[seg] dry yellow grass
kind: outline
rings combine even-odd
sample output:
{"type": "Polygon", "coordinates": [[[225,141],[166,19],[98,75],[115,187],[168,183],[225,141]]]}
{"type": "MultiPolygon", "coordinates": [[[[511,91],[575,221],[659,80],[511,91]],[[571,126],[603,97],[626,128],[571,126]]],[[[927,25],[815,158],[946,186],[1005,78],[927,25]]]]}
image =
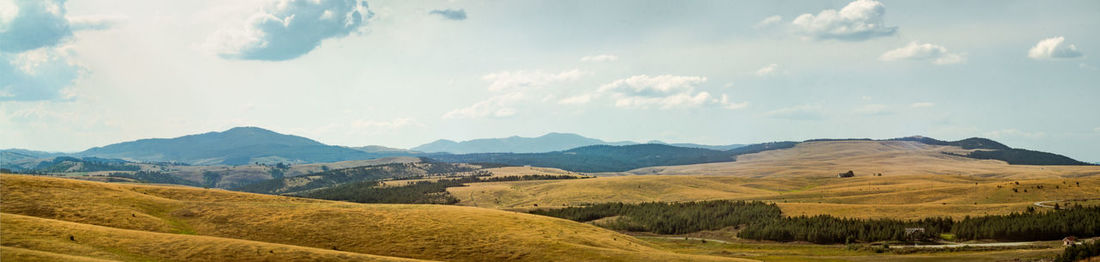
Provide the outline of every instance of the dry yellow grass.
{"type": "Polygon", "coordinates": [[[11,214],[0,214],[0,222],[3,226],[5,236],[0,242],[5,248],[12,247],[11,254],[5,249],[4,256],[13,255],[9,259],[21,261],[32,260],[76,260],[88,258],[124,261],[145,260],[168,261],[274,261],[278,260],[299,261],[409,261],[413,260],[356,253],[217,237],[147,232],[149,231],[128,230],[11,214]]]}
{"type": "Polygon", "coordinates": [[[465,187],[448,188],[450,192],[461,200],[460,205],[522,210],[538,207],[557,207],[606,202],[689,201],[722,199],[757,200],[777,203],[788,216],[830,214],[838,216],[869,218],[873,217],[912,218],[939,216],[957,217],[1007,213],[1022,210],[1038,201],[1100,198],[1100,178],[1016,180],[951,176],[913,175],[897,177],[816,178],[808,177],[768,178],[747,178],[723,176],[628,176],[573,180],[478,183],[465,187]]]}
{"type": "MultiPolygon", "coordinates": [[[[261,250],[261,244],[278,244],[296,246],[306,253],[320,249],[381,256],[439,260],[598,260],[625,261],[652,260],[722,260],[726,258],[671,253],[635,238],[593,226],[560,219],[497,210],[455,206],[358,204],[168,186],[112,184],[43,177],[4,175],[0,177],[0,212],[4,213],[3,229],[8,242],[9,225],[22,242],[43,243],[42,250],[3,242],[3,246],[68,255],[82,255],[95,250],[119,251],[109,245],[101,243],[87,247],[69,246],[53,247],[50,237],[31,234],[53,227],[73,226],[72,231],[101,232],[100,241],[111,241],[105,228],[128,230],[117,234],[147,234],[149,247],[167,252],[164,259],[172,260],[187,256],[197,250],[208,250],[214,258],[231,256],[220,252],[248,253],[239,250],[261,250]],[[231,248],[223,243],[159,237],[164,235],[195,237],[201,236],[228,241],[246,241],[231,248]],[[80,224],[64,224],[61,220],[80,224]]],[[[146,254],[147,249],[132,249],[121,253],[146,254]]],[[[113,257],[104,255],[109,259],[142,260],[142,257],[113,257]]],[[[249,257],[242,260],[263,260],[263,257],[249,257]]],[[[307,255],[320,258],[326,254],[317,253],[307,255]]],[[[23,256],[32,253],[19,251],[23,256]]]]}

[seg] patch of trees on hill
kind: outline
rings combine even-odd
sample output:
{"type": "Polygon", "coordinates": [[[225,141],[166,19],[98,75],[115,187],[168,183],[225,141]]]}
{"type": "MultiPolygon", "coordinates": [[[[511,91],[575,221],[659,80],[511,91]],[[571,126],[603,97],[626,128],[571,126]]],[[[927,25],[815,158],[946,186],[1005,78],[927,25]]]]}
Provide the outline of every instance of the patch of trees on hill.
{"type": "Polygon", "coordinates": [[[254,193],[275,194],[281,194],[298,192],[333,186],[348,183],[364,181],[376,181],[384,179],[407,178],[428,174],[471,171],[475,168],[465,165],[437,162],[417,162],[415,163],[399,163],[336,169],[300,176],[278,178],[259,182],[235,188],[234,190],[254,193]]]}
{"type": "Polygon", "coordinates": [[[137,171],[141,169],[140,166],[128,164],[128,162],[121,160],[97,158],[91,157],[79,158],[62,156],[46,161],[39,162],[33,169],[34,171],[51,173],[54,172],[85,172],[108,171],[137,171]]]}
{"type": "Polygon", "coordinates": [[[778,219],[781,215],[781,211],[776,205],[755,201],[751,202],[741,201],[718,200],[708,201],[673,203],[654,202],[634,204],[614,203],[597,204],[580,207],[570,207],[558,209],[542,209],[530,211],[531,213],[568,219],[581,222],[585,222],[607,217],[620,216],[616,219],[603,225],[618,230],[661,233],[659,234],[678,234],[717,229],[778,219]]]}
{"type": "Polygon", "coordinates": [[[1079,206],[1046,212],[1028,212],[976,217],[967,217],[955,223],[952,231],[959,239],[987,239],[1010,240],[1054,240],[1069,236],[1085,237],[1100,236],[1100,206],[1083,207],[1079,206]]]}
{"type": "Polygon", "coordinates": [[[960,156],[977,159],[984,159],[1001,160],[1013,165],[1091,165],[1062,155],[1038,151],[1022,149],[1004,149],[1002,150],[982,150],[974,151],[967,154],[944,153],[951,155],[960,156]]]}
{"type": "Polygon", "coordinates": [[[888,139],[892,141],[913,141],[931,145],[952,146],[957,146],[966,149],[983,149],[1004,150],[1011,149],[1010,147],[990,139],[974,137],[956,141],[944,141],[922,136],[916,136],[910,137],[888,139]]]}
{"type": "Polygon", "coordinates": [[[418,181],[399,186],[383,186],[383,182],[377,180],[348,183],[326,188],[309,191],[298,194],[298,196],[310,198],[365,203],[394,203],[417,204],[456,204],[459,200],[446,191],[447,188],[464,186],[468,183],[532,180],[575,179],[583,177],[564,175],[528,175],[526,176],[513,176],[491,177],[468,176],[455,179],[440,179],[436,181],[418,181]]]}
{"type": "Polygon", "coordinates": [[[950,231],[953,221],[948,218],[929,218],[911,221],[905,221],[893,219],[857,219],[839,218],[827,215],[789,217],[750,224],[738,233],[738,237],[749,239],[780,241],[804,241],[821,244],[887,241],[905,241],[911,239],[928,239],[950,231]],[[919,228],[924,228],[924,232],[914,233],[919,235],[906,235],[905,228],[919,228]]]}
{"type": "Polygon", "coordinates": [[[1064,252],[1053,260],[1056,262],[1065,262],[1084,261],[1089,258],[1100,256],[1100,243],[1095,240],[1087,242],[1078,245],[1076,244],[1068,247],[1063,251],[1064,252]]]}
{"type": "Polygon", "coordinates": [[[725,152],[729,153],[733,156],[763,152],[764,151],[783,149],[792,148],[801,142],[785,141],[782,142],[772,142],[766,143],[754,144],[732,149],[725,152]]]}
{"type": "Polygon", "coordinates": [[[183,179],[166,173],[153,171],[136,171],[138,172],[128,173],[117,172],[108,174],[108,177],[126,178],[138,181],[143,183],[172,184],[192,186],[198,187],[204,185],[193,181],[183,179]]]}

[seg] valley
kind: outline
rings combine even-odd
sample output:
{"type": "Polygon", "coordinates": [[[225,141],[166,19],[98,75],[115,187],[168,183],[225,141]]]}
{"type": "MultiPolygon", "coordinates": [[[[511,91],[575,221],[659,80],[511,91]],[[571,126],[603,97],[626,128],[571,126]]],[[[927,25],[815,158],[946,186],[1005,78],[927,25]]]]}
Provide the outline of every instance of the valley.
{"type": "MultiPolygon", "coordinates": [[[[1100,205],[1100,165],[1023,165],[966,157],[969,153],[1008,149],[992,140],[973,139],[953,142],[916,138],[885,140],[825,140],[753,144],[724,151],[657,145],[589,146],[557,152],[523,153],[426,154],[387,148],[408,155],[334,162],[210,165],[163,162],[146,162],[80,157],[19,160],[23,167],[47,167],[51,169],[21,168],[26,175],[3,174],[2,225],[13,237],[2,238],[4,260],[215,260],[222,257],[243,260],[289,259],[304,260],[509,260],[542,261],[554,259],[635,261],[788,260],[860,261],[882,259],[905,261],[1054,257],[1061,251],[1055,232],[1021,245],[981,244],[1002,241],[984,238],[953,241],[951,228],[933,227],[939,235],[930,235],[917,245],[957,245],[950,248],[914,249],[896,235],[859,239],[844,246],[830,240],[815,244],[799,241],[744,238],[745,230],[760,231],[770,221],[817,219],[852,219],[850,223],[895,223],[876,232],[894,232],[901,224],[948,218],[955,225],[967,219],[1012,214],[1080,214],[1100,205]],[[688,210],[649,206],[657,209],[575,221],[550,217],[554,210],[577,210],[615,203],[630,205],[650,203],[682,203],[688,210]],[[688,211],[699,201],[749,201],[763,206],[722,212],[756,218],[712,224],[722,213],[688,211]],[[655,231],[639,221],[677,226],[655,231]],[[666,220],[644,217],[658,212],[670,212],[666,220]],[[772,207],[767,219],[752,214],[772,207]],[[121,237],[133,242],[104,241],[121,237]],[[851,170],[851,178],[837,175],[851,170]]],[[[1092,232],[1078,232],[1081,237],[1096,237],[1092,232]]]]}

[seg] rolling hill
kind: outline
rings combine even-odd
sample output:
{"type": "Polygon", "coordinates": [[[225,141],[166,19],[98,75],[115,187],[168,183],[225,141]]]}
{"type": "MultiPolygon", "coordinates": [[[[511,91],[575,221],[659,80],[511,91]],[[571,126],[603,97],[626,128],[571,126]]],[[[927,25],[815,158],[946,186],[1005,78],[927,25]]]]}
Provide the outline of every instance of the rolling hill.
{"type": "Polygon", "coordinates": [[[622,146],[602,145],[587,146],[561,151],[542,153],[485,153],[454,155],[432,155],[432,159],[449,162],[482,163],[496,163],[510,165],[528,165],[542,167],[550,167],[579,172],[611,172],[624,171],[647,166],[676,165],[729,161],[733,160],[729,152],[697,148],[689,148],[658,144],[639,144],[622,146]]]}
{"type": "Polygon", "coordinates": [[[164,139],[145,139],[92,148],[74,155],[81,156],[93,156],[107,158],[116,158],[137,161],[175,161],[193,164],[211,165],[215,164],[238,165],[256,162],[272,163],[276,162],[305,163],[328,162],[376,158],[384,155],[343,147],[326,145],[308,138],[282,134],[256,127],[239,127],[220,132],[215,132],[164,139]]]}
{"type": "Polygon", "coordinates": [[[481,208],[431,205],[361,204],[181,187],[102,183],[54,178],[13,175],[0,177],[0,189],[5,195],[0,201],[0,218],[5,236],[0,241],[4,261],[28,259],[88,261],[105,260],[145,260],[190,261],[234,260],[247,261],[296,259],[306,260],[394,260],[417,259],[459,261],[506,260],[521,261],[573,260],[638,261],[737,261],[718,257],[672,253],[632,237],[593,226],[555,218],[481,208]]]}

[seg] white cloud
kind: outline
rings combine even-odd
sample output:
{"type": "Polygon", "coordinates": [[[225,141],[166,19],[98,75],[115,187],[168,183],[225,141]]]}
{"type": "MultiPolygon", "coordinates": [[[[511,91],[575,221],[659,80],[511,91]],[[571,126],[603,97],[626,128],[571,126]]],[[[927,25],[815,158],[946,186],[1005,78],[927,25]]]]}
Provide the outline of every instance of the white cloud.
{"type": "Polygon", "coordinates": [[[491,91],[499,91],[515,89],[536,88],[544,87],[554,83],[576,80],[587,74],[579,70],[574,69],[560,72],[561,73],[549,73],[541,71],[504,71],[488,74],[482,77],[483,80],[491,82],[488,89],[491,91]]]}
{"type": "Polygon", "coordinates": [[[793,20],[792,25],[798,32],[806,36],[817,39],[833,39],[853,41],[865,40],[872,38],[893,35],[897,30],[897,26],[886,26],[883,19],[886,9],[882,3],[872,0],[857,0],[850,3],[840,10],[826,9],[816,15],[810,14],[803,14],[793,20]]]}
{"type": "Polygon", "coordinates": [[[221,29],[210,36],[205,45],[222,57],[234,59],[279,61],[293,59],[310,52],[321,44],[322,40],[346,36],[358,30],[373,15],[365,2],[354,0],[283,0],[254,14],[242,25],[236,25],[221,29]]]}
{"type": "Polygon", "coordinates": [[[3,5],[6,10],[0,12],[3,16],[3,22],[0,26],[0,52],[16,53],[45,47],[57,45],[72,35],[68,22],[65,18],[66,11],[62,0],[36,0],[32,1],[17,1],[7,3],[3,5]]]}
{"type": "Polygon", "coordinates": [[[734,110],[746,108],[749,104],[748,102],[730,102],[730,100],[727,95],[723,94],[719,102],[722,106],[722,107],[727,109],[734,110]]]}
{"type": "Polygon", "coordinates": [[[773,110],[765,113],[764,116],[781,119],[798,120],[818,120],[823,118],[823,109],[820,105],[812,104],[808,104],[804,105],[801,105],[773,110]]]}
{"type": "Polygon", "coordinates": [[[928,43],[921,44],[915,41],[903,47],[888,51],[881,55],[879,59],[883,61],[911,60],[916,61],[921,61],[930,60],[935,64],[954,64],[964,62],[966,58],[964,54],[949,52],[945,47],[928,43]]]}
{"type": "Polygon", "coordinates": [[[0,101],[28,101],[62,99],[73,99],[72,91],[68,90],[72,83],[87,72],[86,68],[75,61],[71,46],[54,47],[40,48],[15,54],[0,54],[0,101]]]}
{"type": "Polygon", "coordinates": [[[782,17],[778,15],[773,15],[775,16],[770,16],[763,19],[761,21],[754,25],[754,28],[760,29],[769,27],[779,23],[782,21],[782,17]]]}
{"type": "Polygon", "coordinates": [[[770,64],[755,71],[755,75],[760,76],[767,76],[776,74],[779,67],[779,65],[775,64],[770,64]]]}
{"type": "Polygon", "coordinates": [[[694,92],[695,86],[706,81],[706,77],[663,75],[656,76],[640,75],[614,81],[599,88],[598,93],[609,93],[615,101],[615,106],[626,108],[647,108],[655,106],[664,109],[694,107],[715,101],[708,92],[694,92]]]}
{"type": "Polygon", "coordinates": [[[890,111],[888,106],[881,104],[867,104],[854,109],[852,112],[863,115],[888,115],[894,112],[890,111]]]}
{"type": "Polygon", "coordinates": [[[926,108],[935,106],[935,104],[931,102],[917,102],[910,105],[911,108],[926,108]]]}
{"type": "Polygon", "coordinates": [[[478,102],[468,107],[456,109],[446,113],[441,117],[444,119],[469,119],[491,117],[499,118],[512,116],[516,114],[515,104],[527,97],[521,93],[515,92],[495,96],[483,101],[478,102]]]}
{"type": "Polygon", "coordinates": [[[991,138],[1014,137],[1033,138],[1038,138],[1045,137],[1045,132],[1027,132],[1012,128],[1005,129],[986,132],[983,136],[991,138]]]}
{"type": "Polygon", "coordinates": [[[87,16],[76,16],[68,17],[67,19],[70,25],[71,30],[77,31],[80,30],[103,30],[111,28],[127,21],[127,17],[119,15],[89,15],[87,16]]]}
{"type": "Polygon", "coordinates": [[[1033,47],[1028,51],[1028,57],[1035,59],[1062,59],[1079,58],[1084,56],[1084,54],[1078,50],[1076,46],[1065,42],[1065,37],[1059,36],[1041,40],[1033,47]]]}
{"type": "Polygon", "coordinates": [[[608,54],[602,54],[598,55],[590,56],[585,56],[580,59],[581,62],[609,62],[616,61],[619,59],[617,56],[608,54]]]}

